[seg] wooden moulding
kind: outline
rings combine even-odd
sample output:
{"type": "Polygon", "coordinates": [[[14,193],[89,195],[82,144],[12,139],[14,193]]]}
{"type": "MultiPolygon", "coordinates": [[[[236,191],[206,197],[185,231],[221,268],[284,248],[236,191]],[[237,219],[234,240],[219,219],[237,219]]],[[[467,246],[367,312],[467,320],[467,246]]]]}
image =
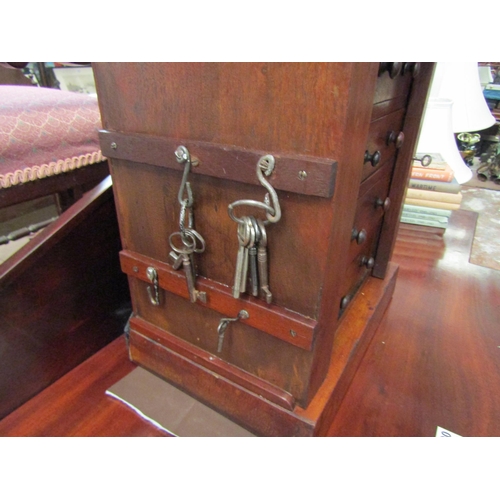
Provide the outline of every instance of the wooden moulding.
{"type": "Polygon", "coordinates": [[[99,134],[102,153],[107,157],[169,168],[182,171],[185,165],[176,161],[175,151],[181,145],[187,147],[192,157],[198,160],[198,165],[192,167],[192,173],[245,183],[259,185],[259,181],[256,175],[256,166],[262,155],[271,154],[275,157],[275,169],[268,179],[275,189],[313,196],[331,198],[334,191],[337,164],[334,160],[294,154],[282,154],[270,151],[258,151],[224,145],[189,140],[158,137],[141,134],[121,133],[102,129],[99,134]],[[298,175],[303,171],[306,175],[298,175]]]}
{"type": "Polygon", "coordinates": [[[184,391],[258,435],[265,436],[322,436],[326,435],[360,363],[382,318],[393,293],[397,274],[397,266],[391,264],[385,279],[368,278],[346,311],[335,335],[331,360],[326,378],[307,408],[293,407],[294,401],[292,396],[278,388],[249,374],[210,354],[138,318],[131,319],[130,342],[129,347],[131,360],[158,374],[184,391]]]}
{"type": "MultiPolygon", "coordinates": [[[[275,305],[269,305],[261,300],[250,297],[243,297],[235,299],[230,288],[207,278],[197,276],[196,281],[197,290],[207,294],[207,300],[206,304],[198,300],[197,305],[207,307],[220,313],[225,317],[236,317],[241,309],[245,309],[249,314],[249,318],[240,321],[298,347],[310,351],[312,347],[317,324],[315,320],[275,305]]],[[[176,271],[169,265],[129,250],[122,250],[120,254],[121,268],[126,274],[151,284],[147,276],[147,269],[150,265],[157,270],[159,287],[189,300],[189,294],[183,270],[176,271]]]]}

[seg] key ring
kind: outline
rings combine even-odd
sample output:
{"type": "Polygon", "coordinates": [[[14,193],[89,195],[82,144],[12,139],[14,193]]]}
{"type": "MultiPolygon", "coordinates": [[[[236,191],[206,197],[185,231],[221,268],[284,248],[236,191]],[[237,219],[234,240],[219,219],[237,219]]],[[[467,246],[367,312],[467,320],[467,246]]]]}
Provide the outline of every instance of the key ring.
{"type": "MultiPolygon", "coordinates": [[[[206,245],[205,242],[204,238],[195,230],[191,228],[184,230],[184,234],[189,236],[193,239],[194,236],[195,245],[193,251],[196,253],[203,253],[205,250],[206,245]],[[201,248],[198,248],[196,244],[196,240],[198,240],[201,244],[201,248]]],[[[181,238],[184,244],[187,245],[184,240],[184,239],[181,232],[181,238]]]]}
{"type": "Polygon", "coordinates": [[[196,248],[196,241],[195,236],[191,233],[191,229],[190,232],[186,234],[190,237],[192,241],[192,245],[185,244],[182,239],[184,235],[180,232],[176,232],[172,233],[169,237],[169,242],[171,249],[175,252],[179,254],[184,254],[188,255],[194,252],[196,248]],[[183,249],[178,249],[172,242],[172,238],[177,235],[180,235],[182,241],[184,245],[185,245],[183,249]]]}
{"type": "MultiPolygon", "coordinates": [[[[271,216],[275,216],[275,211],[272,207],[265,203],[253,200],[239,200],[232,203],[228,206],[228,213],[232,220],[239,224],[243,224],[244,220],[235,216],[233,211],[235,207],[243,205],[250,206],[263,209],[267,212],[271,214],[271,216]]],[[[266,213],[266,218],[269,219],[263,222],[266,224],[270,223],[269,218],[266,213]]]]}

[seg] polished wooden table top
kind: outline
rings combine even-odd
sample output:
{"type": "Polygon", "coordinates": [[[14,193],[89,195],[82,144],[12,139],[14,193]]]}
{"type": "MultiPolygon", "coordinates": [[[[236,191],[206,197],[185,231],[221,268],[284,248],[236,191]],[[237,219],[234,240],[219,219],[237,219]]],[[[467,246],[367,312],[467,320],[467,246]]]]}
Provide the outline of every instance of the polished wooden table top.
{"type": "MultiPolygon", "coordinates": [[[[331,436],[435,436],[437,425],[463,436],[500,436],[500,271],[468,263],[477,213],[459,210],[453,213],[449,226],[442,237],[437,230],[406,225],[401,225],[393,258],[400,268],[394,296],[340,408],[330,428],[331,436]]],[[[136,367],[128,360],[124,338],[120,337],[0,422],[0,436],[166,436],[123,404],[106,395],[104,391],[136,367]]]]}

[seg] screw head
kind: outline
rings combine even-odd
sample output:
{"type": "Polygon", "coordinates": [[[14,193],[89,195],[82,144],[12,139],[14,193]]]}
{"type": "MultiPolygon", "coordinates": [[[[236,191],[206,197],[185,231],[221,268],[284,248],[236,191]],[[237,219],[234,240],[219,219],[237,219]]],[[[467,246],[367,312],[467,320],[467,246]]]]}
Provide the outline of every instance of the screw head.
{"type": "Polygon", "coordinates": [[[298,177],[301,180],[305,180],[307,177],[307,172],[303,170],[299,172],[298,177]]]}
{"type": "Polygon", "coordinates": [[[111,146],[112,149],[117,149],[117,144],[114,142],[112,142],[110,146],[111,146]]]}
{"type": "Polygon", "coordinates": [[[296,337],[297,335],[297,334],[294,330],[290,330],[290,333],[292,337],[296,337]]]}

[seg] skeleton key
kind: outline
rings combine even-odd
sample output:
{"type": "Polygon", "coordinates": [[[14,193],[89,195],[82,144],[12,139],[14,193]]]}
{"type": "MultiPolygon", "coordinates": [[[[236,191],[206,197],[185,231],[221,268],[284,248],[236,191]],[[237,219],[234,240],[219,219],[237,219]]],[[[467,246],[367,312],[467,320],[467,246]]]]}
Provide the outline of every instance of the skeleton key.
{"type": "Polygon", "coordinates": [[[258,225],[260,229],[260,240],[258,246],[257,258],[258,262],[258,269],[260,289],[267,303],[271,305],[272,299],[272,294],[269,288],[268,278],[267,249],[267,235],[265,227],[264,222],[259,220],[258,225]]]}
{"type": "Polygon", "coordinates": [[[191,249],[185,252],[181,253],[182,257],[182,264],[186,279],[188,289],[191,302],[193,303],[197,301],[197,297],[195,285],[195,280],[194,276],[192,263],[190,255],[193,253],[191,249]]]}
{"type": "Polygon", "coordinates": [[[248,229],[249,239],[247,244],[244,250],[244,257],[241,277],[240,292],[245,294],[247,286],[247,281],[249,262],[249,249],[254,246],[256,233],[252,223],[250,217],[244,216],[243,218],[246,225],[248,229]]]}
{"type": "Polygon", "coordinates": [[[169,254],[169,255],[173,262],[172,266],[174,270],[178,270],[181,266],[183,261],[182,259],[182,255],[181,254],[177,254],[176,252],[172,250],[169,254]]]}
{"type": "MultiPolygon", "coordinates": [[[[193,253],[197,251],[196,237],[194,236],[193,231],[186,231],[184,235],[179,232],[172,234],[169,239],[172,250],[169,255],[174,261],[174,269],[180,268],[179,260],[181,261],[187,284],[190,299],[193,303],[199,300],[205,303],[206,301],[206,292],[199,292],[195,286],[195,274],[193,268],[191,256],[193,253]],[[173,243],[173,236],[180,235],[184,246],[183,248],[177,248],[173,243]],[[191,245],[188,239],[185,238],[186,234],[191,240],[191,245]]],[[[202,250],[204,250],[204,239],[203,242],[202,250]]]]}
{"type": "Polygon", "coordinates": [[[205,304],[207,299],[206,292],[201,292],[196,289],[195,282],[195,275],[193,271],[192,261],[190,256],[193,252],[191,248],[186,252],[181,253],[182,257],[182,262],[183,268],[186,278],[187,285],[191,302],[195,303],[198,299],[205,304]]]}
{"type": "Polygon", "coordinates": [[[244,257],[246,246],[250,240],[250,236],[247,224],[245,218],[238,226],[237,232],[239,245],[236,264],[235,277],[233,289],[233,298],[240,298],[242,275],[243,271],[244,257]]]}
{"type": "Polygon", "coordinates": [[[259,295],[259,287],[257,263],[257,248],[259,244],[261,237],[261,231],[257,221],[254,216],[249,216],[250,220],[252,224],[255,234],[254,243],[248,250],[249,258],[250,276],[251,290],[251,294],[256,297],[259,295]]]}

